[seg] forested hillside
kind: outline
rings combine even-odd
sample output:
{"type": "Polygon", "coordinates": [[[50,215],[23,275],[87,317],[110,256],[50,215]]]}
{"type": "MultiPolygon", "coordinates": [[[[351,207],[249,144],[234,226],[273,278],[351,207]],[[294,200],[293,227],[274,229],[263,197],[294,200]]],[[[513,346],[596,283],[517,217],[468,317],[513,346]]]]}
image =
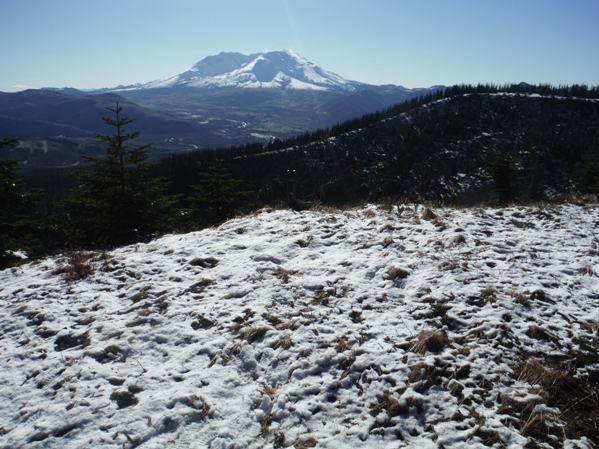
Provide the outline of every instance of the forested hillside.
{"type": "Polygon", "coordinates": [[[165,158],[158,168],[160,173],[171,178],[176,189],[184,191],[185,185],[193,182],[198,167],[207,166],[212,158],[225,158],[235,176],[248,182],[264,202],[285,200],[291,190],[301,199],[336,204],[364,201],[376,201],[386,198],[464,204],[492,201],[496,203],[545,199],[576,189],[596,194],[596,174],[599,124],[599,102],[594,99],[525,92],[521,93],[483,92],[462,93],[456,88],[447,94],[433,95],[333,127],[285,141],[273,142],[258,155],[260,147],[245,146],[218,152],[193,152],[165,158]]]}

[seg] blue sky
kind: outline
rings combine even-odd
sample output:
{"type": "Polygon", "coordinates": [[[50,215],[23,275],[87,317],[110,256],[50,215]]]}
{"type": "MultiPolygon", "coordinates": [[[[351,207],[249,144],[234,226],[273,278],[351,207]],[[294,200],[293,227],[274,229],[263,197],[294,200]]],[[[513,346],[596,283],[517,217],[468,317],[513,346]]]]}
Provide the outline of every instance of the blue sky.
{"type": "Polygon", "coordinates": [[[462,83],[515,82],[599,85],[599,0],[211,0],[0,0],[0,91],[7,92],[48,86],[86,88],[104,87],[160,79],[184,71],[203,58],[224,51],[235,51],[247,54],[269,50],[290,49],[326,69],[350,79],[375,84],[395,84],[412,87],[462,83]]]}

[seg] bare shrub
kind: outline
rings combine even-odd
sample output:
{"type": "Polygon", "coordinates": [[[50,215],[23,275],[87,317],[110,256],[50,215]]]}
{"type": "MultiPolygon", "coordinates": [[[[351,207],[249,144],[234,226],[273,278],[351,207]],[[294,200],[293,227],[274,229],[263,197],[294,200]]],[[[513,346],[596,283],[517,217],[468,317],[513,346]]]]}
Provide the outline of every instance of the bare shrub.
{"type": "Polygon", "coordinates": [[[93,274],[95,271],[93,264],[93,260],[97,254],[91,251],[75,250],[69,252],[65,262],[60,263],[59,267],[51,273],[55,275],[62,274],[67,281],[74,281],[83,279],[93,274]]]}

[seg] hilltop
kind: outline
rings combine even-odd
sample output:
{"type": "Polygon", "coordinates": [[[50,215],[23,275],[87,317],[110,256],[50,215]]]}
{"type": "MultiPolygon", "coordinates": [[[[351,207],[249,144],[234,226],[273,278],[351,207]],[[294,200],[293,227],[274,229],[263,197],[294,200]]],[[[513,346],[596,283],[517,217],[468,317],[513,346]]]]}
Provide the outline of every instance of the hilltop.
{"type": "Polygon", "coordinates": [[[163,447],[427,448],[538,447],[592,448],[599,444],[597,390],[599,381],[597,293],[599,214],[596,204],[464,209],[426,207],[403,203],[339,210],[294,211],[266,209],[203,231],[163,238],[99,253],[76,252],[0,271],[0,356],[1,370],[0,446],[8,448],[163,447]]]}

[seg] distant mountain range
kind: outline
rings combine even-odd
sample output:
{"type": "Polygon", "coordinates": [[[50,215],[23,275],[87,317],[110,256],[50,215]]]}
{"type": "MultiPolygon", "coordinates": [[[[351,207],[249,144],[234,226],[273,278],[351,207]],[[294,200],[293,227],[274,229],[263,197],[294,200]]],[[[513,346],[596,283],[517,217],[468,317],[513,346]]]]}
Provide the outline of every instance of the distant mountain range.
{"type": "MultiPolygon", "coordinates": [[[[399,102],[443,88],[439,85],[428,88],[410,89],[394,85],[376,86],[349,80],[326,70],[289,50],[246,55],[226,52],[204,58],[188,70],[168,78],[145,83],[86,91],[69,88],[48,88],[12,93],[0,93],[0,136],[13,136],[23,139],[47,139],[57,136],[72,138],[90,138],[96,133],[112,132],[101,119],[111,114],[105,108],[120,102],[126,115],[136,119],[135,130],[141,131],[143,139],[153,142],[157,154],[189,149],[235,145],[255,141],[265,142],[275,138],[283,138],[311,131],[380,110],[399,102]]],[[[30,159],[30,166],[39,165],[30,159]]]]}

